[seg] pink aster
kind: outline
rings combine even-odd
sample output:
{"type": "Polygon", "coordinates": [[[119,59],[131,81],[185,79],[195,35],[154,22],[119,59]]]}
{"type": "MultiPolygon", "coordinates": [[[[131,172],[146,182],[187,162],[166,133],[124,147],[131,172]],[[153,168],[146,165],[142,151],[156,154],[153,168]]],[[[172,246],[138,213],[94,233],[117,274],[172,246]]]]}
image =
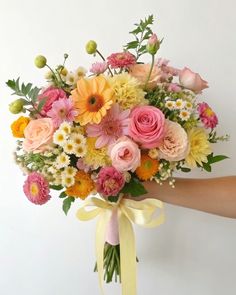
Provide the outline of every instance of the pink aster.
{"type": "Polygon", "coordinates": [[[86,130],[89,137],[98,137],[95,145],[97,149],[98,148],[104,147],[105,145],[109,145],[113,143],[119,138],[123,135],[127,135],[128,133],[129,115],[130,111],[128,110],[122,111],[119,106],[118,104],[114,104],[107,114],[102,120],[99,124],[90,124],[88,125],[86,130]]]}
{"type": "Polygon", "coordinates": [[[111,67],[113,69],[118,68],[122,68],[130,66],[134,64],[136,64],[136,59],[134,55],[127,51],[126,52],[114,53],[110,55],[107,59],[108,63],[111,67]]]}
{"type": "Polygon", "coordinates": [[[70,122],[71,122],[74,120],[78,113],[75,109],[74,105],[71,99],[66,98],[64,99],[60,99],[54,102],[50,111],[48,113],[47,111],[47,116],[52,118],[54,125],[56,128],[60,126],[61,123],[65,121],[70,122]]]}
{"type": "Polygon", "coordinates": [[[112,196],[116,196],[123,187],[125,183],[125,180],[123,174],[115,169],[115,168],[111,166],[111,167],[102,167],[98,174],[98,178],[96,183],[97,187],[97,191],[106,197],[112,196]]]}
{"type": "Polygon", "coordinates": [[[29,174],[24,184],[23,189],[26,196],[32,203],[39,205],[41,205],[47,202],[51,197],[49,194],[50,190],[49,189],[49,185],[47,181],[40,173],[36,172],[31,172],[33,173],[29,174]]]}
{"type": "Polygon", "coordinates": [[[215,128],[218,123],[218,119],[215,113],[209,106],[207,103],[203,102],[198,104],[198,108],[199,116],[202,122],[206,128],[215,128]]]}
{"type": "Polygon", "coordinates": [[[108,66],[106,62],[96,62],[94,63],[93,63],[91,68],[90,71],[91,72],[96,75],[98,75],[104,73],[107,69],[108,66]]]}

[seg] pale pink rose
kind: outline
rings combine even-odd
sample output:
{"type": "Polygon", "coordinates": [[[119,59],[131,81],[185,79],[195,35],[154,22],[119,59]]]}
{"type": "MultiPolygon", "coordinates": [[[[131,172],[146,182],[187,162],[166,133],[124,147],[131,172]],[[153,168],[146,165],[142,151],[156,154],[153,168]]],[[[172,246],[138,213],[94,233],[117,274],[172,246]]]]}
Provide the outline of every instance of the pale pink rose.
{"type": "Polygon", "coordinates": [[[61,98],[67,99],[65,98],[67,98],[66,94],[62,89],[51,86],[47,88],[43,90],[43,91],[38,97],[38,99],[39,103],[42,99],[47,98],[45,104],[44,104],[42,109],[42,113],[45,114],[49,111],[51,110],[52,106],[53,103],[61,98]]]}
{"type": "Polygon", "coordinates": [[[148,148],[148,149],[157,147],[160,143],[164,135],[165,128],[165,117],[161,110],[153,106],[138,106],[132,110],[130,117],[129,136],[135,141],[141,144],[141,148],[148,148]]]}
{"type": "Polygon", "coordinates": [[[23,149],[27,152],[41,152],[46,150],[48,145],[52,142],[52,138],[54,131],[54,127],[53,122],[51,118],[40,118],[42,119],[38,119],[30,121],[26,128],[25,127],[24,134],[25,138],[23,144],[23,149]]]}
{"type": "Polygon", "coordinates": [[[139,165],[140,167],[140,162],[141,154],[137,144],[127,137],[125,136],[124,136],[119,139],[113,144],[109,146],[108,151],[110,157],[112,161],[112,166],[116,168],[117,170],[121,172],[131,170],[133,173],[139,165]]]}
{"type": "MultiPolygon", "coordinates": [[[[141,84],[143,87],[145,84],[150,71],[150,64],[136,64],[129,67],[129,71],[130,75],[136,78],[141,84]]],[[[161,72],[157,65],[154,65],[147,87],[151,89],[155,87],[160,80],[161,76],[161,72]]]]}
{"type": "Polygon", "coordinates": [[[184,69],[179,72],[179,80],[181,85],[186,88],[196,93],[196,94],[201,92],[203,89],[208,88],[208,82],[202,79],[200,75],[197,73],[192,72],[189,68],[185,67],[184,69]]]}
{"type": "Polygon", "coordinates": [[[189,147],[187,134],[180,124],[177,123],[172,121],[166,120],[166,130],[165,135],[159,147],[159,152],[158,154],[161,159],[164,159],[168,161],[178,161],[184,159],[188,153],[189,147]]]}

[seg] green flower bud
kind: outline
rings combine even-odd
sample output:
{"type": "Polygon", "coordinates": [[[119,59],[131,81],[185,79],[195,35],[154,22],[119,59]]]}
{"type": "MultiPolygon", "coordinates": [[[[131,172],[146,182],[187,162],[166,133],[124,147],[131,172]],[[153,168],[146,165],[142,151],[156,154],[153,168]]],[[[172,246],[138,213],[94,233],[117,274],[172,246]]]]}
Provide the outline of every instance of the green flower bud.
{"type": "Polygon", "coordinates": [[[45,67],[46,63],[47,63],[47,59],[43,56],[42,55],[38,55],[35,59],[34,62],[36,67],[41,68],[45,67]]]}
{"type": "Polygon", "coordinates": [[[14,101],[10,104],[9,105],[9,111],[13,114],[17,114],[21,112],[22,112],[24,105],[24,100],[20,98],[21,99],[18,99],[14,101]]]}
{"type": "Polygon", "coordinates": [[[95,41],[91,40],[86,44],[86,50],[88,54],[92,54],[96,53],[97,47],[97,43],[95,41]]]}
{"type": "Polygon", "coordinates": [[[64,59],[67,59],[69,55],[66,53],[64,55],[64,59]]]}
{"type": "Polygon", "coordinates": [[[160,43],[156,35],[157,34],[153,34],[149,39],[146,47],[148,53],[152,54],[150,55],[155,55],[158,50],[160,47],[160,43]]]}

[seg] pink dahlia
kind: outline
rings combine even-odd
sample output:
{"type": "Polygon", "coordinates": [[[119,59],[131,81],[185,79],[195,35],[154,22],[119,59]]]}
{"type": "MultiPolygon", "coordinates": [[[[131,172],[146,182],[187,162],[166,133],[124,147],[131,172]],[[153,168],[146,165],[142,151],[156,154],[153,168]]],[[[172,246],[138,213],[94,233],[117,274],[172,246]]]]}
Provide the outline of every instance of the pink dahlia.
{"type": "Polygon", "coordinates": [[[104,73],[107,69],[108,66],[106,62],[96,62],[94,63],[93,63],[91,68],[90,71],[91,72],[96,75],[98,75],[104,73]]]}
{"type": "Polygon", "coordinates": [[[108,63],[113,69],[118,68],[122,68],[130,66],[136,64],[136,59],[134,55],[127,51],[126,52],[114,53],[110,55],[107,59],[108,63]]]}
{"type": "Polygon", "coordinates": [[[52,118],[55,128],[59,127],[61,123],[65,121],[70,122],[72,122],[78,114],[73,103],[71,99],[65,98],[55,101],[52,105],[52,107],[51,109],[47,114],[48,117],[52,118]]]}
{"type": "Polygon", "coordinates": [[[218,123],[218,119],[215,113],[209,106],[207,103],[203,102],[198,104],[198,108],[199,116],[202,122],[206,128],[215,128],[218,123]]]}
{"type": "Polygon", "coordinates": [[[86,130],[89,137],[98,137],[95,145],[97,149],[113,143],[119,138],[123,135],[128,135],[129,114],[130,112],[129,110],[121,111],[119,106],[118,104],[114,104],[107,114],[102,120],[99,124],[92,124],[88,125],[86,130]]]}
{"type": "Polygon", "coordinates": [[[23,189],[26,196],[29,200],[30,201],[35,204],[41,205],[47,202],[51,197],[49,194],[50,190],[49,189],[49,185],[47,181],[40,173],[36,172],[31,172],[33,173],[29,174],[24,184],[23,189]]]}
{"type": "Polygon", "coordinates": [[[45,103],[42,109],[42,113],[45,114],[49,111],[51,110],[52,106],[53,103],[61,98],[67,98],[66,94],[62,89],[53,87],[54,86],[51,86],[47,88],[38,96],[38,99],[39,103],[42,99],[47,98],[45,103]]]}
{"type": "Polygon", "coordinates": [[[101,168],[100,172],[99,170],[98,178],[96,183],[97,187],[97,191],[106,197],[111,196],[116,196],[123,187],[125,183],[125,180],[121,172],[117,171],[114,167],[110,166],[112,167],[107,167],[101,168]]]}

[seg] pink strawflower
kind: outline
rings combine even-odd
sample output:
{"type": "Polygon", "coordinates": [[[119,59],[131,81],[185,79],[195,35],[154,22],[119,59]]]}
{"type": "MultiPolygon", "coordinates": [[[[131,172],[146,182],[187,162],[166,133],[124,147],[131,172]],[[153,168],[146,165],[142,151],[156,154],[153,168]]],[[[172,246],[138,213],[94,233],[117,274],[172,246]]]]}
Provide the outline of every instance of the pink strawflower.
{"type": "Polygon", "coordinates": [[[118,68],[122,68],[130,66],[134,64],[136,64],[136,60],[135,56],[130,53],[131,52],[125,51],[127,52],[114,53],[110,55],[107,59],[108,63],[111,67],[113,69],[118,68]]]}
{"type": "Polygon", "coordinates": [[[77,161],[76,166],[78,169],[79,170],[81,170],[87,173],[90,171],[91,168],[92,167],[84,163],[83,159],[81,158],[80,157],[77,161]]]}
{"type": "Polygon", "coordinates": [[[78,114],[78,113],[75,109],[75,107],[71,99],[66,98],[64,99],[60,99],[54,102],[50,111],[48,113],[47,111],[47,116],[52,118],[55,128],[59,127],[61,123],[65,121],[70,122],[72,122],[78,114]]]}
{"type": "Polygon", "coordinates": [[[93,63],[91,68],[90,71],[91,72],[96,75],[98,75],[104,73],[107,69],[108,66],[106,62],[96,62],[94,63],[93,63]]]}
{"type": "Polygon", "coordinates": [[[206,128],[215,128],[218,123],[218,119],[215,113],[209,106],[207,103],[203,102],[198,104],[198,108],[199,116],[202,122],[206,128]]]}
{"type": "Polygon", "coordinates": [[[125,180],[121,172],[117,171],[114,167],[110,166],[112,167],[104,167],[99,171],[98,178],[96,183],[97,187],[97,191],[106,197],[111,196],[116,196],[123,187],[125,183],[125,180]]]}
{"type": "Polygon", "coordinates": [[[31,172],[33,173],[29,174],[24,184],[23,189],[26,196],[32,203],[39,205],[41,205],[47,202],[51,197],[49,194],[50,190],[49,189],[49,185],[47,181],[40,173],[36,172],[31,172]]]}
{"type": "Polygon", "coordinates": [[[41,112],[44,114],[45,114],[51,110],[52,106],[53,103],[61,98],[67,98],[66,94],[62,89],[53,87],[54,86],[51,86],[47,88],[38,96],[38,99],[39,103],[42,99],[47,98],[45,103],[43,107],[41,112]]]}
{"type": "Polygon", "coordinates": [[[123,135],[127,135],[128,133],[129,115],[130,111],[129,110],[121,111],[119,106],[118,104],[114,104],[107,114],[102,120],[99,124],[90,124],[88,125],[86,130],[89,137],[98,137],[96,141],[95,147],[98,148],[104,147],[105,145],[109,145],[113,143],[119,138],[123,135]]]}

